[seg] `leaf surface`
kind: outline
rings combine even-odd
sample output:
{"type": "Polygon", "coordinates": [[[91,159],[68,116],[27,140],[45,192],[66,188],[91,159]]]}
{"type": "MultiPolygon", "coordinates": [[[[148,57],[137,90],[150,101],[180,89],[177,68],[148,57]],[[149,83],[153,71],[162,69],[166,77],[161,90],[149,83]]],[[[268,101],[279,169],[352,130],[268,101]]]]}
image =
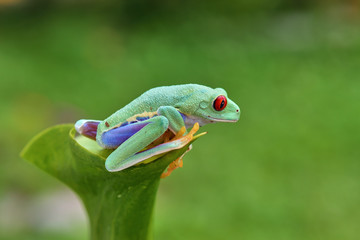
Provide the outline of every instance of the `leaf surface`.
{"type": "Polygon", "coordinates": [[[91,239],[95,240],[126,239],[151,239],[151,217],[161,174],[169,164],[180,156],[187,150],[190,143],[181,149],[170,152],[150,163],[137,165],[119,172],[108,172],[105,168],[105,159],[113,150],[102,149],[95,141],[77,135],[72,123],[63,125],[58,125],[43,131],[29,142],[22,152],[21,156],[41,169],[60,180],[74,190],[82,200],[89,216],[90,224],[91,239]]]}

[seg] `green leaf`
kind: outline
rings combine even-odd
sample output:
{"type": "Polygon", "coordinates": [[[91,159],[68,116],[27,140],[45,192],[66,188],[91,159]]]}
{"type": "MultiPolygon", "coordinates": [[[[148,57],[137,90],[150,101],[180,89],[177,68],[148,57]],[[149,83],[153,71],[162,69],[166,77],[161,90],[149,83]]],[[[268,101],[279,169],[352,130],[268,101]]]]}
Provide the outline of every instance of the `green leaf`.
{"type": "Polygon", "coordinates": [[[41,169],[62,181],[76,192],[83,202],[89,216],[92,240],[129,239],[138,239],[143,240],[151,238],[151,217],[161,174],[169,164],[180,156],[188,149],[188,145],[181,149],[171,152],[148,164],[142,164],[117,172],[109,173],[104,166],[106,158],[112,151],[101,149],[94,141],[81,136],[75,137],[75,130],[72,124],[54,126],[44,131],[32,139],[22,151],[21,156],[28,161],[33,163],[41,169]]]}

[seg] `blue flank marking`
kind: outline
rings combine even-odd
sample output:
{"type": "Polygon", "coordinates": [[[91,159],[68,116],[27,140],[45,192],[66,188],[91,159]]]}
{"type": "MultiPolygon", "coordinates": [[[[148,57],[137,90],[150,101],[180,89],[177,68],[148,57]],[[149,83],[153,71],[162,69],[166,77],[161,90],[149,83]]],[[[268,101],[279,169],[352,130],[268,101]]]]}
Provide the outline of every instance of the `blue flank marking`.
{"type": "Polygon", "coordinates": [[[184,122],[186,121],[186,115],[180,112],[179,112],[182,117],[184,122]]]}
{"type": "Polygon", "coordinates": [[[127,126],[115,128],[103,133],[101,137],[103,145],[107,148],[115,148],[122,144],[125,141],[148,124],[149,123],[141,123],[139,124],[128,124],[127,126]]]}
{"type": "MultiPolygon", "coordinates": [[[[136,117],[136,121],[127,122],[129,121],[127,121],[122,123],[120,126],[121,127],[127,126],[129,124],[136,123],[140,121],[144,121],[149,119],[150,117],[148,116],[146,117],[136,117]]],[[[155,117],[158,115],[155,115],[151,117],[155,117]]]]}
{"type": "Polygon", "coordinates": [[[137,117],[135,118],[139,121],[143,121],[149,119],[149,117],[137,117]]]}
{"type": "Polygon", "coordinates": [[[129,124],[129,122],[125,121],[127,122],[122,123],[120,126],[121,127],[125,126],[129,124]]]}

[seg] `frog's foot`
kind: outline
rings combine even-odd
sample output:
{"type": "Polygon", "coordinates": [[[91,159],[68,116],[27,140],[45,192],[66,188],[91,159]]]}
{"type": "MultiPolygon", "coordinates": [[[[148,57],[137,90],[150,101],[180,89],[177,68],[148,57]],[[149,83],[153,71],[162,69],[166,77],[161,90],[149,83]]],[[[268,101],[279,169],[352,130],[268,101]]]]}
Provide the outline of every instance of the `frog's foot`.
{"type": "Polygon", "coordinates": [[[142,150],[147,150],[155,147],[161,144],[170,142],[171,141],[181,138],[186,132],[186,129],[184,125],[174,136],[174,133],[170,130],[168,129],[161,137],[157,139],[144,149],[142,150]]]}
{"type": "Polygon", "coordinates": [[[169,176],[175,169],[183,167],[183,158],[185,154],[189,152],[192,148],[192,145],[189,145],[189,147],[186,152],[181,155],[181,156],[171,163],[169,165],[166,171],[167,172],[162,173],[161,178],[165,178],[169,176]]]}
{"type": "MultiPolygon", "coordinates": [[[[186,128],[184,125],[176,134],[171,140],[175,140],[181,138],[186,132],[186,128]]],[[[194,132],[195,133],[198,129],[194,132]]]]}
{"type": "Polygon", "coordinates": [[[99,124],[102,121],[96,120],[89,120],[81,119],[75,123],[75,128],[78,133],[86,137],[91,139],[96,140],[97,129],[99,124]]]}
{"type": "Polygon", "coordinates": [[[186,129],[184,125],[171,140],[170,142],[179,140],[184,141],[190,142],[193,138],[194,134],[199,130],[199,124],[197,121],[193,126],[193,127],[185,136],[186,129]]]}
{"type": "MultiPolygon", "coordinates": [[[[183,141],[183,145],[185,145],[190,142],[194,139],[206,134],[206,132],[201,133],[197,135],[194,138],[194,134],[199,130],[199,124],[196,122],[193,127],[189,132],[189,133],[184,136],[183,136],[186,131],[186,127],[182,127],[178,133],[175,136],[169,143],[173,142],[182,141],[183,141]]],[[[189,145],[189,147],[181,156],[171,163],[169,165],[166,171],[167,172],[162,173],[161,178],[163,178],[167,177],[176,169],[180,167],[183,167],[183,158],[185,154],[189,152],[192,148],[192,145],[189,145]]]]}
{"type": "Polygon", "coordinates": [[[177,159],[171,163],[169,165],[166,171],[167,172],[162,173],[161,178],[165,178],[169,176],[172,172],[173,171],[178,168],[183,166],[183,164],[182,155],[181,157],[177,159]]]}
{"type": "MultiPolygon", "coordinates": [[[[199,124],[196,122],[193,126],[193,127],[185,136],[184,134],[186,133],[186,129],[184,125],[178,132],[177,132],[175,136],[170,139],[164,139],[164,143],[158,145],[158,146],[163,145],[175,145],[180,146],[181,144],[181,147],[175,148],[173,149],[177,149],[180,148],[184,146],[194,139],[194,135],[199,129],[199,124]]],[[[204,133],[202,133],[198,135],[202,135],[204,133]]]]}

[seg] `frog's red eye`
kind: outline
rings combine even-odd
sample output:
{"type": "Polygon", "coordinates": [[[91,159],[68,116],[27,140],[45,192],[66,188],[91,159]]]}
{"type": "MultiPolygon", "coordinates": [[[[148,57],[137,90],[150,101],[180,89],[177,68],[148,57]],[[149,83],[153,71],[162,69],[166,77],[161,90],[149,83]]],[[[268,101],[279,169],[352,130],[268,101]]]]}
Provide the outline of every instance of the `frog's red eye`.
{"type": "Polygon", "coordinates": [[[225,96],[221,95],[219,96],[214,100],[213,105],[213,106],[216,111],[220,111],[224,109],[225,108],[227,104],[227,100],[225,96]]]}

